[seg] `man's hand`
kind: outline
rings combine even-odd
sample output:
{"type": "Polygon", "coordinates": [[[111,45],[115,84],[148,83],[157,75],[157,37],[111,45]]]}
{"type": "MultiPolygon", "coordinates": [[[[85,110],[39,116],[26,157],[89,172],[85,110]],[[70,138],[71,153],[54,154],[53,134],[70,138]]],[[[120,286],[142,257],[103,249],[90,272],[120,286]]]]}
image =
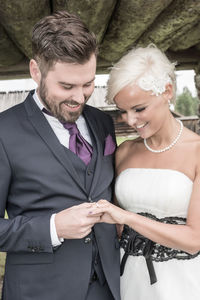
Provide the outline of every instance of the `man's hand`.
{"type": "Polygon", "coordinates": [[[92,228],[94,224],[100,222],[101,213],[94,216],[90,216],[90,211],[93,205],[90,203],[83,203],[64,210],[56,214],[55,219],[55,223],[57,234],[59,238],[70,239],[78,239],[82,238],[86,236],[90,233],[92,228]]]}

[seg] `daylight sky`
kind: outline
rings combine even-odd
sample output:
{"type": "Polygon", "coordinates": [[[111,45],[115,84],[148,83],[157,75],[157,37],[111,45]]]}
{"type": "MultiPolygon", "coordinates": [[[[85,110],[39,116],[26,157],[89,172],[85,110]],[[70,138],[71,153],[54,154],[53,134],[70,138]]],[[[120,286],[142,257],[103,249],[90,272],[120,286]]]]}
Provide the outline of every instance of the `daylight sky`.
{"type": "MultiPolygon", "coordinates": [[[[27,90],[27,91],[35,88],[37,86],[36,85],[32,79],[22,79],[18,80],[0,80],[0,92],[19,91],[27,90]]],[[[177,94],[178,94],[182,93],[184,87],[188,87],[194,97],[195,96],[197,95],[194,82],[194,73],[193,69],[188,71],[178,71],[176,72],[177,76],[177,94]]],[[[97,75],[96,74],[95,85],[99,86],[106,85],[107,79],[108,79],[108,75],[97,75]]]]}

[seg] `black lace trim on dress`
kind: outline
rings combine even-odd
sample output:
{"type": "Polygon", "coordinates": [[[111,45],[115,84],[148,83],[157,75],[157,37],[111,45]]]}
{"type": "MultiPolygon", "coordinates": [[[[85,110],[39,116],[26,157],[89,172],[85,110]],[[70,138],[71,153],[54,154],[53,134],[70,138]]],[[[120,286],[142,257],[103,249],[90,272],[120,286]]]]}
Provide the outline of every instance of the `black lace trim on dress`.
{"type": "MultiPolygon", "coordinates": [[[[167,261],[171,259],[177,259],[181,260],[194,258],[199,255],[200,252],[196,253],[197,254],[192,255],[181,250],[174,249],[163,246],[150,240],[137,232],[133,229],[126,225],[124,225],[124,230],[123,230],[120,242],[120,247],[124,249],[125,252],[121,262],[120,271],[121,275],[123,275],[125,264],[127,259],[129,255],[138,256],[144,256],[145,258],[150,278],[150,283],[153,284],[158,281],[157,280],[155,272],[153,265],[153,261],[160,262],[167,261]]],[[[167,217],[159,219],[155,216],[151,214],[147,213],[138,213],[141,215],[163,223],[170,224],[184,225],[186,222],[186,218],[176,217],[167,217]]]]}

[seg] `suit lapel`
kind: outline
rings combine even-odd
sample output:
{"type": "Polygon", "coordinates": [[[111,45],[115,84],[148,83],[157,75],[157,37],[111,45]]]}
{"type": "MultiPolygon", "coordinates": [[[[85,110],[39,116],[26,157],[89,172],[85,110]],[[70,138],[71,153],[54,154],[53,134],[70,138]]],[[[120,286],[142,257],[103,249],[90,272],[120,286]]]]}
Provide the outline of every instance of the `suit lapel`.
{"type": "Polygon", "coordinates": [[[27,98],[24,103],[28,116],[29,119],[32,125],[35,129],[40,137],[41,137],[48,147],[52,152],[57,159],[63,166],[65,169],[76,182],[82,190],[86,193],[86,191],[84,187],[79,179],[79,177],[70,159],[66,153],[63,146],[60,143],[55,134],[48,123],[48,122],[30,94],[29,94],[27,98]]]}

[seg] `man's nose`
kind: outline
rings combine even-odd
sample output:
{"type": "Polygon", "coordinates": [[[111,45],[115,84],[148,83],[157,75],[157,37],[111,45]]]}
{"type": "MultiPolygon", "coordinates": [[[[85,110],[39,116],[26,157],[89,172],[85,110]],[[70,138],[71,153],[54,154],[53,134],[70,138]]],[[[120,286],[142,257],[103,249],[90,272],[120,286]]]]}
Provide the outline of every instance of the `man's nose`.
{"type": "Polygon", "coordinates": [[[85,98],[83,89],[80,87],[81,88],[77,88],[74,92],[73,96],[73,100],[80,104],[83,104],[85,102],[85,98]]]}

